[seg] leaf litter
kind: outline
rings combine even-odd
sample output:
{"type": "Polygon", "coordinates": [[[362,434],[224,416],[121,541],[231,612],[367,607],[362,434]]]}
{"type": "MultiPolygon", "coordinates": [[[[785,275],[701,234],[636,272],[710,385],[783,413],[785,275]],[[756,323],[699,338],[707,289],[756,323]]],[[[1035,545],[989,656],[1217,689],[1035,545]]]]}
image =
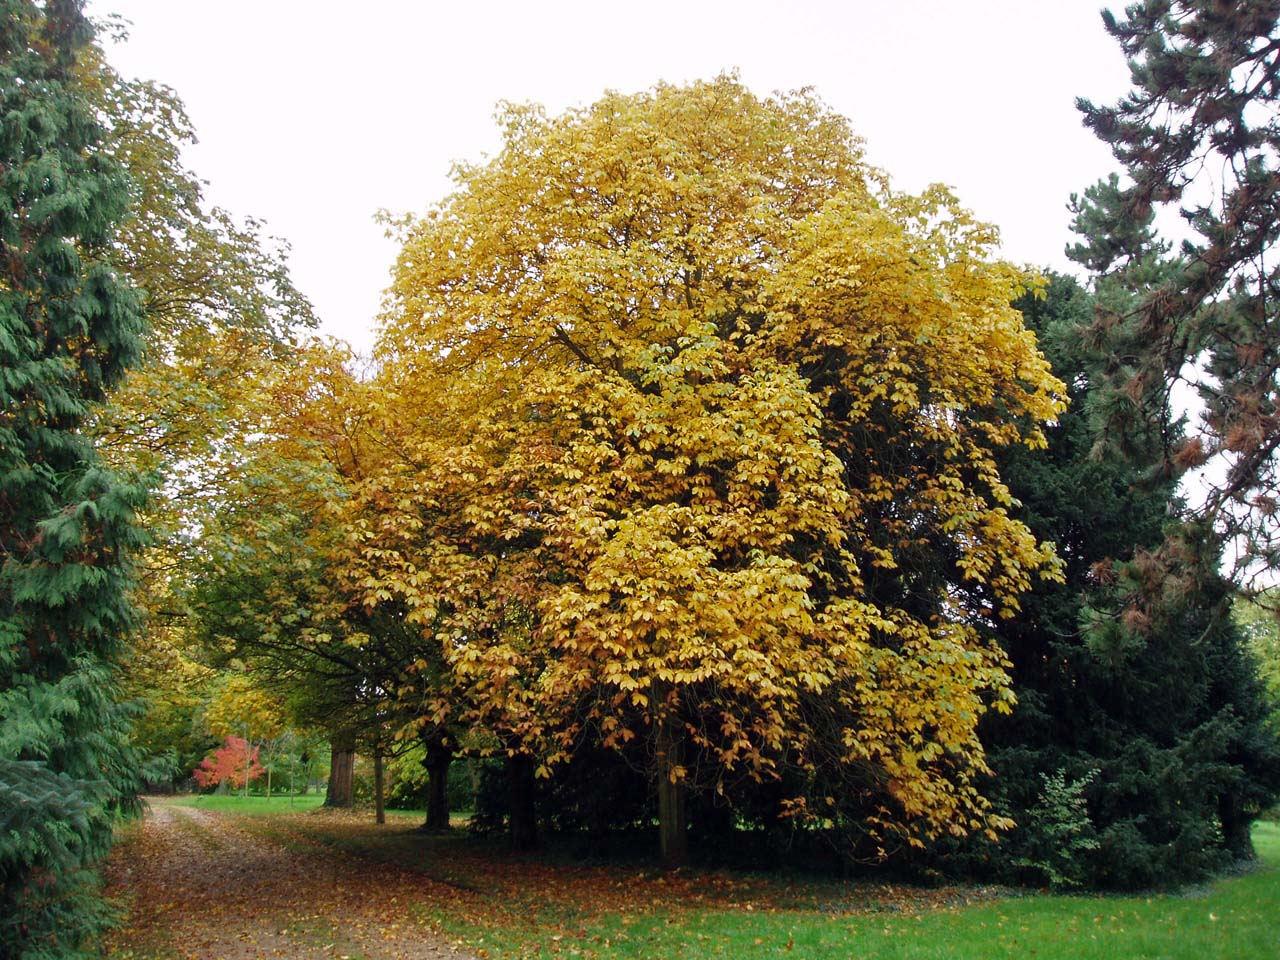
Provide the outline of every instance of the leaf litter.
{"type": "Polygon", "coordinates": [[[814,912],[830,917],[877,913],[913,915],[1010,895],[1006,888],[954,886],[932,888],[708,871],[662,872],[642,864],[579,864],[544,855],[521,854],[460,836],[428,837],[406,826],[372,824],[367,813],[320,811],[263,818],[230,816],[156,800],[146,821],[118,846],[109,866],[109,891],[129,906],[129,916],[106,956],[127,960],[241,960],[276,957],[292,960],[465,960],[504,956],[608,956],[609,940],[596,931],[611,928],[622,933],[640,918],[658,916],[696,937],[699,911],[814,912]]]}
{"type": "Polygon", "coordinates": [[[112,855],[107,872],[108,894],[125,902],[128,917],[108,945],[106,957],[199,960],[245,960],[277,957],[293,960],[472,960],[475,955],[448,941],[423,914],[415,916],[406,907],[414,900],[457,894],[418,874],[358,857],[339,857],[319,846],[285,845],[248,828],[246,820],[156,801],[140,828],[130,832],[112,855]]]}

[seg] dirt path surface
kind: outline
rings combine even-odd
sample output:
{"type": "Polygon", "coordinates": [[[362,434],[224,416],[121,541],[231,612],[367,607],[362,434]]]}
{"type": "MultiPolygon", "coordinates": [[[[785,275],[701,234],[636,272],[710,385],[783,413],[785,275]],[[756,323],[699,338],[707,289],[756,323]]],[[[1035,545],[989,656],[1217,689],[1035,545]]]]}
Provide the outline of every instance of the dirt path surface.
{"type": "Polygon", "coordinates": [[[453,945],[412,908],[415,903],[458,895],[448,887],[416,873],[309,845],[292,838],[283,843],[241,819],[155,800],[143,824],[117,848],[108,869],[108,893],[129,905],[129,920],[115,935],[106,957],[199,960],[242,960],[277,957],[293,960],[474,960],[474,956],[453,945]]]}

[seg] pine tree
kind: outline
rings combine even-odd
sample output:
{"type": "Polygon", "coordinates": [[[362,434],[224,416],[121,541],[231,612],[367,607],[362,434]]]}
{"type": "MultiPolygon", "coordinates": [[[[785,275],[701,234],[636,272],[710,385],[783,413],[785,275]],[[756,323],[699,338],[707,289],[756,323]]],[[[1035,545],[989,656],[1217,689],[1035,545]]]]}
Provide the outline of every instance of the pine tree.
{"type": "Polygon", "coordinates": [[[1027,307],[1059,375],[1073,385],[1073,406],[1053,434],[1048,458],[1008,463],[1011,491],[1024,501],[1031,529],[1060,543],[1068,583],[1024,604],[1024,615],[1004,634],[1022,704],[1013,719],[988,729],[1008,800],[1015,809],[1046,808],[1048,778],[1082,786],[1094,845],[1080,851],[1077,878],[1118,887],[1190,880],[1249,852],[1249,823],[1280,786],[1277,744],[1265,727],[1258,680],[1226,611],[1233,585],[1221,574],[1224,546],[1236,551],[1233,575],[1245,577],[1280,560],[1275,528],[1279,341],[1274,330],[1276,267],[1267,256],[1280,234],[1280,194],[1276,4],[1267,0],[1141,0],[1103,21],[1129,58],[1133,89],[1114,106],[1079,101],[1087,124],[1110,146],[1125,172],[1073,198],[1080,241],[1069,254],[1091,272],[1092,298],[1079,291],[1027,307]],[[1175,205],[1191,230],[1176,251],[1151,229],[1158,209],[1175,205]],[[1179,487],[1179,477],[1207,465],[1200,478],[1213,486],[1179,487]],[[1183,420],[1190,386],[1198,395],[1202,412],[1183,420]]]}
{"type": "Polygon", "coordinates": [[[119,166],[101,150],[103,131],[75,76],[76,59],[94,33],[76,0],[0,0],[0,552],[0,958],[90,957],[93,939],[109,916],[95,894],[94,863],[106,852],[116,816],[136,803],[139,764],[126,744],[127,711],[112,702],[113,658],[133,619],[125,595],[130,579],[130,557],[142,537],[133,517],[144,491],[103,471],[83,430],[89,415],[139,352],[141,316],[137,295],[113,270],[108,255],[115,225],[128,207],[128,184],[119,166]]]}
{"type": "Polygon", "coordinates": [[[1272,0],[1143,0],[1126,7],[1124,19],[1104,12],[1104,23],[1129,58],[1133,88],[1125,98],[1107,107],[1080,100],[1086,123],[1109,145],[1127,176],[1112,183],[1106,201],[1094,210],[1085,265],[1097,275],[1123,277],[1142,265],[1135,255],[1133,223],[1146,223],[1160,207],[1177,207],[1191,232],[1168,270],[1119,310],[1101,303],[1090,331],[1111,356],[1103,385],[1116,398],[1106,406],[1102,441],[1118,447],[1184,402],[1177,385],[1186,384],[1198,391],[1204,414],[1162,452],[1163,467],[1175,473],[1213,461],[1213,486],[1195,507],[1200,517],[1239,550],[1238,572],[1251,573],[1280,563],[1280,473],[1275,456],[1280,446],[1280,336],[1276,322],[1280,263],[1272,253],[1280,236],[1280,66],[1277,58],[1279,5],[1272,0]]]}

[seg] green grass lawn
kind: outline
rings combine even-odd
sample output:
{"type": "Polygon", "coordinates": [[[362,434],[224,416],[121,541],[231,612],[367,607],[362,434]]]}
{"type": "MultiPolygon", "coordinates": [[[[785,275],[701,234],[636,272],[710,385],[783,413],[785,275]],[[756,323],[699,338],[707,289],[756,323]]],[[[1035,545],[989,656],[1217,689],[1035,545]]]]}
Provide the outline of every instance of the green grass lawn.
{"type": "Polygon", "coordinates": [[[165,800],[180,806],[244,815],[261,816],[299,812],[316,809],[323,804],[324,793],[311,793],[293,797],[277,794],[269,799],[263,796],[251,795],[247,797],[237,794],[215,794],[181,796],[165,800]]]}
{"type": "MultiPolygon", "coordinates": [[[[436,919],[446,931],[463,936],[482,956],[524,958],[552,955],[649,960],[713,957],[739,958],[792,957],[810,960],[1047,960],[1278,960],[1280,945],[1280,826],[1260,823],[1254,836],[1262,864],[1256,869],[1181,893],[1140,896],[1062,896],[1031,893],[975,905],[921,909],[910,893],[898,907],[891,900],[868,911],[779,906],[790,899],[771,894],[767,883],[742,904],[706,907],[665,904],[633,913],[594,912],[587,896],[577,911],[534,895],[522,902],[514,923],[480,927],[437,912],[436,919]]],[[[821,898],[821,884],[804,884],[803,899],[821,898]]]]}
{"type": "Polygon", "coordinates": [[[1259,823],[1254,836],[1262,866],[1243,875],[1221,879],[1207,887],[1170,895],[1127,897],[1033,895],[999,900],[987,904],[904,914],[841,915],[769,909],[696,910],[635,918],[611,918],[587,930],[589,946],[608,945],[597,956],[655,959],[666,957],[761,957],[780,954],[817,960],[856,957],[866,960],[950,960],[1011,958],[1050,960],[1277,960],[1280,948],[1280,825],[1259,823]]]}
{"type": "MultiPolygon", "coordinates": [[[[293,797],[277,794],[268,799],[263,796],[251,794],[247,798],[240,794],[201,794],[178,796],[165,801],[181,806],[256,817],[305,812],[323,807],[324,794],[319,792],[293,797]]],[[[426,811],[393,809],[387,808],[386,813],[388,818],[424,819],[426,811]]]]}

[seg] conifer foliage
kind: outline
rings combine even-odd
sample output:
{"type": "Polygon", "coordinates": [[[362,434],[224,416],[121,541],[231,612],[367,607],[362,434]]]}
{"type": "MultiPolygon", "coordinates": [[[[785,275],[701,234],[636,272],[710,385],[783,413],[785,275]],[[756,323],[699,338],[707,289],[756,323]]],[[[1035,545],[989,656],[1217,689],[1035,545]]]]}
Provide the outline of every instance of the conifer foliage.
{"type": "Polygon", "coordinates": [[[1243,568],[1274,566],[1280,556],[1276,522],[1280,482],[1275,453],[1280,447],[1280,346],[1275,323],[1280,267],[1272,252],[1280,235],[1280,63],[1277,59],[1279,6],[1271,0],[1148,0],[1128,6],[1123,19],[1105,12],[1104,23],[1130,60],[1133,88],[1115,105],[1079,104],[1087,123],[1110,147],[1128,176],[1100,193],[1084,227],[1091,241],[1077,251],[1082,263],[1098,274],[1129,277],[1142,296],[1115,309],[1101,303],[1090,334],[1111,355],[1105,375],[1115,401],[1105,406],[1105,442],[1122,447],[1135,431],[1168,419],[1182,381],[1198,391],[1205,412],[1190,432],[1165,446],[1164,464],[1172,472],[1198,467],[1212,459],[1221,462],[1202,514],[1220,533],[1238,537],[1243,568]],[[1191,231],[1165,275],[1154,282],[1144,275],[1142,229],[1156,209],[1176,206],[1191,231]]]}
{"type": "MultiPolygon", "coordinates": [[[[996,793],[1020,827],[987,856],[1015,879],[1108,888],[1136,888],[1195,881],[1251,853],[1249,827],[1280,789],[1280,747],[1266,728],[1260,687],[1232,623],[1219,612],[1228,588],[1217,571],[1217,553],[1206,547],[1197,578],[1179,584],[1159,607],[1135,605],[1133,595],[1154,592],[1147,580],[1163,574],[1153,554],[1184,525],[1169,513],[1177,504],[1175,482],[1142,483],[1160,452],[1159,435],[1178,431],[1171,422],[1128,457],[1089,457],[1095,441],[1091,415],[1106,398],[1098,383],[1097,362],[1082,345],[1096,298],[1067,277],[1053,277],[1043,299],[1024,297],[1017,303],[1059,375],[1070,387],[1071,406],[1046,433],[1050,446],[1043,452],[1010,448],[1002,453],[1001,472],[1022,507],[1018,515],[1038,536],[1055,541],[1064,564],[1065,582],[1045,585],[1024,600],[1021,612],[998,629],[1010,661],[1019,705],[1011,715],[989,717],[983,733],[997,776],[996,793]]],[[[1117,294],[1102,284],[1095,296],[1113,301],[1117,294]]]]}
{"type": "Polygon", "coordinates": [[[1248,826],[1276,795],[1280,777],[1276,740],[1268,732],[1256,673],[1226,615],[1231,590],[1280,561],[1276,517],[1280,439],[1280,346],[1274,321],[1279,274],[1271,252],[1280,236],[1280,67],[1279,6],[1268,0],[1144,0],[1102,19],[1129,59],[1133,89],[1118,103],[1100,106],[1080,100],[1085,119],[1125,169],[1073,199],[1078,241],[1068,253],[1092,273],[1090,303],[1079,290],[1038,311],[1057,372],[1073,385],[1073,407],[1051,434],[1049,458],[1005,463],[1012,491],[1027,506],[1029,527],[1056,542],[1067,564],[1067,588],[1042,592],[1006,637],[1022,707],[1017,719],[990,727],[1004,788],[1013,806],[1029,807],[1036,778],[1064,772],[1068,782],[1087,783],[1088,809],[1098,841],[1076,866],[1091,884],[1126,887],[1189,880],[1251,852],[1248,826]],[[1161,207],[1175,207],[1189,230],[1176,249],[1153,229],[1161,207]]]}
{"type": "Polygon", "coordinates": [[[0,583],[0,957],[88,957],[93,937],[106,918],[93,893],[92,864],[107,850],[114,817],[136,796],[137,763],[124,743],[125,712],[113,703],[111,658],[132,620],[126,598],[132,553],[141,538],[133,516],[144,492],[102,470],[82,429],[92,411],[138,353],[141,313],[135,292],[114,272],[107,256],[115,225],[127,209],[128,193],[125,174],[100,148],[103,132],[75,77],[76,57],[92,41],[93,29],[74,0],[0,0],[0,583]]]}

